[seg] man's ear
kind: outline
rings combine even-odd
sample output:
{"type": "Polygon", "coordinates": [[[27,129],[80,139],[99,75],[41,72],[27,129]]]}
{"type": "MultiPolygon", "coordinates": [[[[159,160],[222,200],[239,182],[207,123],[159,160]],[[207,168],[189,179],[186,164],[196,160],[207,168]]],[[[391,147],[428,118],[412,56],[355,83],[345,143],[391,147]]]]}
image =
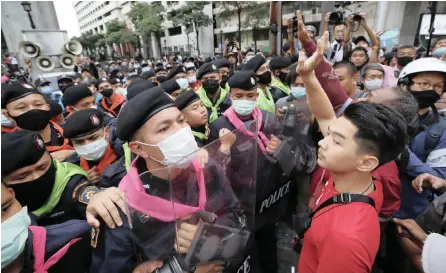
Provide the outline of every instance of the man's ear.
{"type": "Polygon", "coordinates": [[[371,172],[376,169],[379,165],[379,161],[375,156],[365,155],[360,161],[357,167],[357,170],[363,172],[371,172]]]}
{"type": "Polygon", "coordinates": [[[75,110],[73,106],[66,106],[67,111],[73,113],[71,112],[76,112],[76,108],[75,110]]]}
{"type": "Polygon", "coordinates": [[[146,153],[142,147],[142,145],[134,141],[129,141],[131,142],[128,142],[129,149],[135,154],[145,159],[148,158],[148,154],[146,153]]]}

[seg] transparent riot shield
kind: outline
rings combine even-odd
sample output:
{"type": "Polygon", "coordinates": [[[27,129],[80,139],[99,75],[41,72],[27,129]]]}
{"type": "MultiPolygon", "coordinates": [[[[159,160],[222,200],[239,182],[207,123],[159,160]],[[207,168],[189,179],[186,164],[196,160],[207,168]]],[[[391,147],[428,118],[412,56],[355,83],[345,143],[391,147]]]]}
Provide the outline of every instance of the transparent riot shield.
{"type": "Polygon", "coordinates": [[[135,168],[131,168],[126,176],[132,178],[125,189],[131,233],[138,261],[135,267],[146,268],[161,260],[164,265],[155,272],[171,272],[175,273],[192,272],[201,267],[213,268],[217,266],[226,272],[228,268],[241,261],[255,227],[256,163],[257,153],[256,142],[257,123],[254,121],[245,123],[246,129],[242,132],[235,130],[180,160],[173,166],[144,172],[144,160],[134,163],[135,168]],[[232,168],[232,163],[241,164],[240,168],[232,168]]]}
{"type": "Polygon", "coordinates": [[[215,270],[221,270],[226,272],[240,261],[245,252],[247,245],[255,226],[254,210],[255,211],[257,147],[256,133],[258,128],[256,121],[245,122],[245,129],[232,131],[206,146],[196,153],[187,167],[177,168],[171,168],[170,183],[173,209],[176,221],[176,257],[183,270],[187,272],[215,270]]]}

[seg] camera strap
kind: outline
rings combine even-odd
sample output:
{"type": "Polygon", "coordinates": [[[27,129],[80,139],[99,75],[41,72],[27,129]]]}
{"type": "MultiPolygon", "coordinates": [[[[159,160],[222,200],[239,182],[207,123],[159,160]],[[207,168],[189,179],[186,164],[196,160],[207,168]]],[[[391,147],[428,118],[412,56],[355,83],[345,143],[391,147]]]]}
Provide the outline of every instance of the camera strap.
{"type": "Polygon", "coordinates": [[[374,207],[375,207],[375,203],[373,199],[370,197],[366,195],[360,194],[342,193],[337,195],[330,198],[320,205],[316,210],[311,213],[311,219],[319,211],[324,208],[330,205],[335,204],[346,204],[356,202],[360,202],[368,204],[374,207]]]}

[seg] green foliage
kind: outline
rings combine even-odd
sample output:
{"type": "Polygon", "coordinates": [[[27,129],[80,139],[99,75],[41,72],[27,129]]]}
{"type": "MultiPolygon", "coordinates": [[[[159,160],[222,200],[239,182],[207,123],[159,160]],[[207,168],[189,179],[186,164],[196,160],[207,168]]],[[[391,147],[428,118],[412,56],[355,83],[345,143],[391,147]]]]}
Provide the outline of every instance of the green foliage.
{"type": "Polygon", "coordinates": [[[243,28],[247,28],[252,27],[256,29],[266,27],[269,23],[269,16],[270,10],[269,3],[264,3],[266,4],[259,4],[254,8],[249,9],[247,16],[244,21],[243,24],[243,28]]]}
{"type": "Polygon", "coordinates": [[[136,33],[146,38],[150,37],[152,33],[157,33],[162,30],[162,17],[164,13],[164,8],[159,1],[155,1],[150,4],[143,2],[135,2],[132,6],[130,11],[127,15],[135,26],[136,33]]]}
{"type": "Polygon", "coordinates": [[[125,22],[118,21],[117,19],[111,21],[106,24],[107,32],[107,36],[105,40],[108,44],[119,43],[131,43],[133,44],[137,42],[137,38],[133,32],[131,30],[127,29],[127,26],[125,22]]]}

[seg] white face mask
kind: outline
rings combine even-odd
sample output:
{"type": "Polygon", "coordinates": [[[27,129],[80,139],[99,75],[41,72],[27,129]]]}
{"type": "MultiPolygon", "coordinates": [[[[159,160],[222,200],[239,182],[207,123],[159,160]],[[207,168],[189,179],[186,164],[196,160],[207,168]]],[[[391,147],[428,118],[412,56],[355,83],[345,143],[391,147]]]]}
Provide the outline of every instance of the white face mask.
{"type": "Polygon", "coordinates": [[[168,137],[164,140],[155,145],[151,144],[144,143],[137,141],[137,143],[144,145],[153,147],[158,146],[161,152],[164,156],[164,159],[160,161],[152,157],[149,157],[156,161],[168,167],[181,167],[189,164],[195,157],[196,152],[200,149],[198,147],[190,127],[186,127],[181,129],[174,134],[168,137]]]}
{"type": "Polygon", "coordinates": [[[197,82],[196,76],[192,76],[188,78],[188,82],[193,84],[197,82]]]}
{"type": "Polygon", "coordinates": [[[232,100],[232,105],[236,113],[242,116],[246,116],[251,114],[253,111],[255,107],[257,102],[256,101],[242,100],[232,100]]]}
{"type": "Polygon", "coordinates": [[[183,78],[178,78],[180,79],[176,79],[176,81],[180,87],[181,89],[182,90],[187,90],[189,84],[188,80],[183,78]]]}
{"type": "Polygon", "coordinates": [[[366,80],[364,84],[366,88],[370,91],[372,91],[376,90],[380,88],[382,88],[383,82],[383,80],[366,80]]]}
{"type": "Polygon", "coordinates": [[[2,234],[1,239],[1,268],[3,269],[16,259],[24,250],[25,246],[28,236],[28,227],[30,226],[31,222],[30,218],[28,214],[27,207],[23,207],[22,210],[17,213],[10,218],[5,221],[1,224],[1,230],[2,234]]]}
{"type": "Polygon", "coordinates": [[[1,125],[7,127],[13,127],[16,125],[11,121],[7,118],[7,117],[2,114],[1,117],[1,125]]]}
{"type": "Polygon", "coordinates": [[[100,139],[82,146],[76,146],[74,147],[78,155],[88,161],[96,161],[100,159],[104,155],[108,145],[107,141],[105,139],[105,135],[104,137],[100,139]]]}

